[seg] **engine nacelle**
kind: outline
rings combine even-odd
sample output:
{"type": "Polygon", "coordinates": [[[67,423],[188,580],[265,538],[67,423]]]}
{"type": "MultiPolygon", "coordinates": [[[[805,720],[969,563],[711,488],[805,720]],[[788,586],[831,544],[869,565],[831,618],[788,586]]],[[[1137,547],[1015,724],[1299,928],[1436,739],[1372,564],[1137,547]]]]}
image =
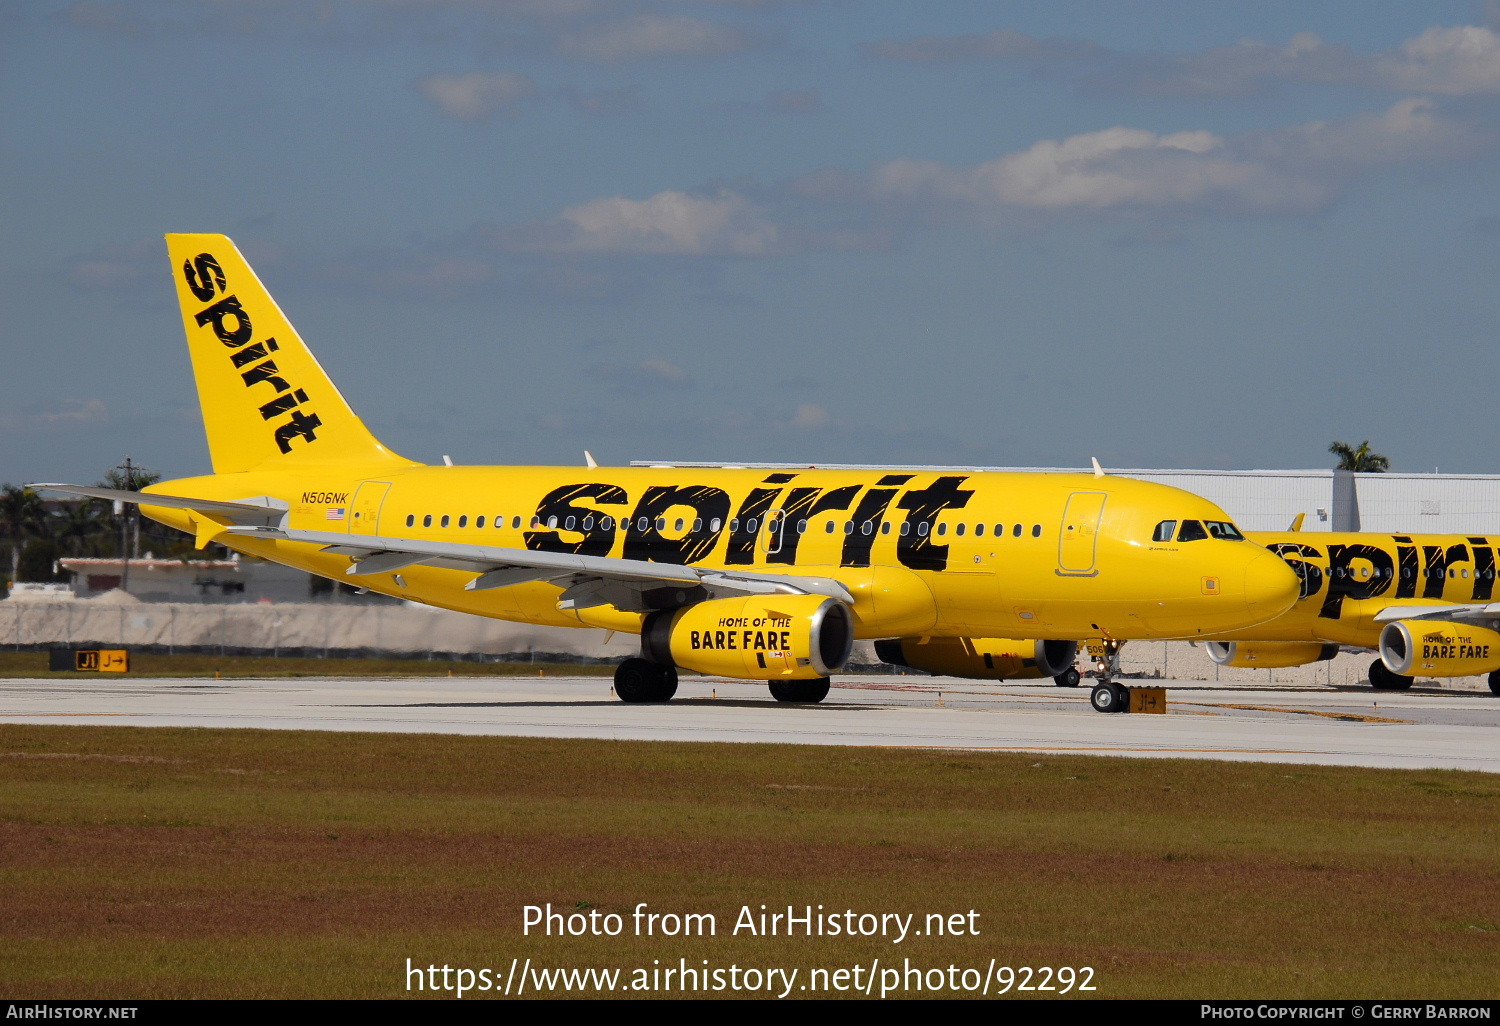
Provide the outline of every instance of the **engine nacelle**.
{"type": "Polygon", "coordinates": [[[1487,674],[1500,668],[1500,632],[1485,627],[1445,621],[1405,620],[1386,624],[1380,635],[1380,656],[1388,669],[1401,676],[1454,677],[1487,674]]]}
{"type": "Polygon", "coordinates": [[[1017,640],[1008,639],[935,637],[923,642],[917,638],[889,639],[875,642],[877,655],[885,662],[944,675],[987,680],[1030,679],[1058,676],[1073,666],[1079,644],[1071,641],[1017,640]]]}
{"type": "Polygon", "coordinates": [[[703,601],[677,610],[654,614],[646,620],[642,636],[644,653],[651,659],[707,674],[762,680],[818,679],[838,670],[848,658],[853,644],[853,620],[849,608],[834,599],[817,595],[764,595],[703,601]]]}
{"type": "Polygon", "coordinates": [[[1205,647],[1212,662],[1223,666],[1258,668],[1277,668],[1298,666],[1310,663],[1331,660],[1338,654],[1339,646],[1314,642],[1296,643],[1208,642],[1205,647]]]}

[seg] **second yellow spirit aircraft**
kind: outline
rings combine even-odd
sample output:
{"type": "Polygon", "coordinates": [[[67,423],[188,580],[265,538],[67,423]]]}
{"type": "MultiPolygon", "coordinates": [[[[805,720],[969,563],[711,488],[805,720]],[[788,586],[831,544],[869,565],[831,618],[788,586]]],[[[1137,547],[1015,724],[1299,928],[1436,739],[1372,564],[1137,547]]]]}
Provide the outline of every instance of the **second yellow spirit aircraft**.
{"type": "MultiPolygon", "coordinates": [[[[624,660],[615,675],[616,693],[624,701],[665,701],[677,690],[677,669],[765,681],[780,701],[821,701],[857,639],[900,639],[942,647],[966,637],[1022,637],[1045,666],[1072,666],[1073,639],[1201,638],[1249,628],[1283,614],[1298,597],[1298,579],[1280,558],[1242,537],[1218,506],[1176,488],[1121,478],[1082,474],[645,468],[428,466],[395,454],[374,437],[346,403],[233,244],[221,235],[167,235],[214,474],[159,483],[139,493],[48,484],[53,490],[140,502],[144,514],[208,542],[425,604],[534,624],[609,629],[641,636],[640,656],[624,660]],[[1162,544],[1157,540],[1166,521],[1206,524],[1201,544],[1162,544]]],[[[1094,689],[1094,707],[1111,712],[1128,696],[1106,679],[1094,689]]]]}
{"type": "Polygon", "coordinates": [[[1491,690],[1500,695],[1500,602],[1493,601],[1497,572],[1497,540],[1483,536],[1290,531],[1253,534],[1254,539],[1282,556],[1302,580],[1301,598],[1288,613],[1253,629],[1225,634],[1207,645],[1211,658],[1224,665],[1266,667],[1291,666],[1331,658],[1340,645],[1378,649],[1380,657],[1370,664],[1368,682],[1378,690],[1409,689],[1415,676],[1442,677],[1485,675],[1491,690]]]}

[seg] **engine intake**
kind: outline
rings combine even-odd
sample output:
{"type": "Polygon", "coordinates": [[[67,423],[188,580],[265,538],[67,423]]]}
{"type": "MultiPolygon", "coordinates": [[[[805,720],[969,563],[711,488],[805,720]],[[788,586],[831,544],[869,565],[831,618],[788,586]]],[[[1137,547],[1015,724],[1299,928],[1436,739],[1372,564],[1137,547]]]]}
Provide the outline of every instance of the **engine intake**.
{"type": "Polygon", "coordinates": [[[678,610],[655,613],[646,620],[642,634],[643,653],[651,660],[709,674],[761,680],[809,679],[825,677],[841,668],[848,658],[853,644],[853,619],[848,607],[834,599],[817,595],[772,595],[708,600],[678,610]]]}
{"type": "Polygon", "coordinates": [[[1446,621],[1404,620],[1386,624],[1380,635],[1380,657],[1388,669],[1401,676],[1452,677],[1487,674],[1500,668],[1500,632],[1481,626],[1446,621]]]}
{"type": "Polygon", "coordinates": [[[877,656],[885,662],[944,675],[989,680],[1032,679],[1058,676],[1073,666],[1079,645],[1072,641],[1023,640],[955,637],[935,637],[924,641],[914,637],[876,641],[877,656]]]}
{"type": "Polygon", "coordinates": [[[1321,644],[1314,642],[1296,643],[1209,642],[1205,646],[1211,660],[1218,665],[1233,667],[1268,668],[1290,667],[1331,660],[1338,654],[1339,646],[1332,644],[1321,644]]]}

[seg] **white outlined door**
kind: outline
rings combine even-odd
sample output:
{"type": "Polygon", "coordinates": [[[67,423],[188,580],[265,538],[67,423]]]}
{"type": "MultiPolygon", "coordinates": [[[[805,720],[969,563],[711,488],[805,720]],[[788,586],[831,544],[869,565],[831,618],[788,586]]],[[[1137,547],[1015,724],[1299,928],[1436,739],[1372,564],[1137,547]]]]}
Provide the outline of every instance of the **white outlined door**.
{"type": "Polygon", "coordinates": [[[1075,492],[1070,495],[1064,514],[1059,544],[1058,574],[1088,576],[1098,573],[1096,568],[1098,531],[1107,494],[1102,492],[1075,492]]]}
{"type": "Polygon", "coordinates": [[[390,486],[390,482],[364,482],[356,490],[347,519],[348,533],[374,535],[378,534],[378,522],[379,512],[390,486]]]}

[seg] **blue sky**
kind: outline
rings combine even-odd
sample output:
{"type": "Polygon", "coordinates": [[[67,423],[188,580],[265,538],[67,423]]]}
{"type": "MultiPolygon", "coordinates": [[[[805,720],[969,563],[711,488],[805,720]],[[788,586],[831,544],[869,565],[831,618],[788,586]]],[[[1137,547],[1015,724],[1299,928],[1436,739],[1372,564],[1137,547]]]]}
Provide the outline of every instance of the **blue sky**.
{"type": "Polygon", "coordinates": [[[1328,441],[1368,439],[1400,469],[1499,473],[1490,429],[1500,362],[1500,6],[1473,2],[860,4],[833,0],[92,0],[78,3],[23,0],[0,7],[0,346],[0,480],[94,480],[126,454],[172,477],[208,469],[161,234],[175,230],[233,236],[365,421],[396,450],[429,462],[566,463],[652,459],[1021,465],[1258,468],[1328,466],[1328,441]]]}

